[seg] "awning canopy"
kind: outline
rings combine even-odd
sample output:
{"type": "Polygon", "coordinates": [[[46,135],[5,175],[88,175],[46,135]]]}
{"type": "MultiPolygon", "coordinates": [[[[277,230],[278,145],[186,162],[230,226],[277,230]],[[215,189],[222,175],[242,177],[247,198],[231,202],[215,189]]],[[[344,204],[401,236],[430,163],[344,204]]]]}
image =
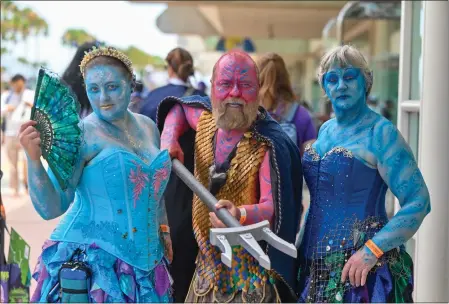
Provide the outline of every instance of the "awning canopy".
{"type": "MultiPolygon", "coordinates": [[[[321,37],[323,28],[329,19],[336,16],[345,2],[341,1],[336,2],[330,1],[223,1],[170,1],[166,2],[169,7],[157,18],[157,25],[162,32],[171,34],[188,35],[238,37],[246,37],[268,39],[302,39],[306,40],[321,37]]],[[[136,2],[147,2],[145,1],[132,1],[136,2]]]]}
{"type": "Polygon", "coordinates": [[[193,34],[203,36],[203,37],[220,35],[215,27],[211,23],[196,7],[190,6],[180,7],[182,6],[168,7],[157,19],[156,22],[157,27],[164,33],[170,34],[187,35],[193,34]]]}

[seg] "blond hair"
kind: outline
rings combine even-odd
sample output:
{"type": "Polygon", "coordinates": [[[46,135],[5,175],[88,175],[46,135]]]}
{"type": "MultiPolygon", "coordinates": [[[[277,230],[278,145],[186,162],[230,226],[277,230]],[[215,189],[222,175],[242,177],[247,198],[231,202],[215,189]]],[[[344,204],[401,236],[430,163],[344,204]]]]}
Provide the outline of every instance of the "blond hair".
{"type": "Polygon", "coordinates": [[[294,102],[296,98],[291,85],[289,74],[284,61],[282,57],[275,53],[267,53],[257,60],[257,64],[260,72],[259,81],[260,86],[259,93],[259,100],[261,104],[269,110],[277,108],[279,101],[289,103],[294,102]]]}
{"type": "Polygon", "coordinates": [[[356,48],[350,45],[344,45],[335,47],[329,51],[322,57],[318,70],[317,75],[320,86],[324,90],[323,78],[324,74],[328,72],[331,67],[336,64],[340,65],[342,67],[349,67],[349,66],[360,69],[365,80],[366,92],[366,96],[368,96],[371,90],[373,82],[373,78],[372,71],[369,69],[368,64],[362,53],[356,48]]]}

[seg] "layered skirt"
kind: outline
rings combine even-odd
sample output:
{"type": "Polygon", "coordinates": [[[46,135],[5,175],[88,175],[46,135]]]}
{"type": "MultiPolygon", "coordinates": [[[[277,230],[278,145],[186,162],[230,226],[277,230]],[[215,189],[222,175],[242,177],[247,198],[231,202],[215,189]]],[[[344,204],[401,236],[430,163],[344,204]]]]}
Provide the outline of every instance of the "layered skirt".
{"type": "Polygon", "coordinates": [[[42,253],[38,260],[33,277],[37,282],[37,286],[30,302],[48,302],[47,298],[50,292],[54,293],[54,289],[58,282],[59,271],[64,263],[69,261],[75,251],[79,248],[84,249],[86,258],[84,262],[88,265],[92,273],[91,286],[89,292],[90,301],[95,303],[112,302],[128,303],[145,302],[156,302],[160,303],[171,302],[171,282],[166,261],[163,258],[156,267],[149,271],[144,271],[132,266],[103,250],[94,244],[88,245],[66,242],[56,242],[47,240],[44,244],[42,253]]]}

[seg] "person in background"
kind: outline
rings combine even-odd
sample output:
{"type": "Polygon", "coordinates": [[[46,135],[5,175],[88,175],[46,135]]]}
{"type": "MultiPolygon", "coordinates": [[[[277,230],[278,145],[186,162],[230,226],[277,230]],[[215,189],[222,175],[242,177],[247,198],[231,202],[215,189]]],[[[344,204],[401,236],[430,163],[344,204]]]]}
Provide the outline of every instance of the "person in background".
{"type": "Polygon", "coordinates": [[[310,112],[312,112],[312,110],[308,102],[304,100],[302,100],[299,102],[301,106],[302,106],[307,110],[310,112]]]}
{"type": "Polygon", "coordinates": [[[317,132],[310,114],[305,107],[301,106],[296,100],[291,84],[289,75],[282,57],[275,53],[267,53],[259,59],[257,63],[260,75],[260,82],[259,101],[264,108],[268,110],[273,117],[279,122],[284,130],[298,147],[302,155],[305,147],[308,143],[312,143],[317,138],[317,132]]]}
{"type": "MultiPolygon", "coordinates": [[[[18,74],[13,76],[10,82],[11,90],[2,94],[1,99],[1,111],[2,123],[4,123],[2,142],[4,141],[8,159],[10,163],[10,187],[14,192],[14,196],[19,196],[19,164],[21,148],[17,137],[21,124],[25,121],[29,119],[34,99],[34,92],[26,88],[26,80],[24,76],[18,74]]],[[[27,179],[26,165],[24,161],[23,176],[23,182],[26,189],[28,188],[27,179]]]]}
{"type": "Polygon", "coordinates": [[[135,87],[132,94],[131,95],[131,101],[129,107],[129,108],[132,112],[139,113],[140,110],[142,106],[143,96],[143,91],[144,87],[142,83],[140,82],[136,82],[135,87]]]}
{"type": "Polygon", "coordinates": [[[143,102],[143,103],[140,113],[156,121],[156,114],[159,103],[166,97],[170,96],[179,97],[194,95],[206,96],[205,93],[192,87],[189,81],[189,77],[194,75],[194,70],[193,59],[190,53],[186,50],[182,48],[175,48],[169,52],[165,60],[166,60],[167,66],[166,66],[169,78],[169,83],[150,92],[143,102]]]}
{"type": "Polygon", "coordinates": [[[83,118],[90,114],[92,110],[90,103],[87,96],[83,78],[81,74],[79,66],[85,54],[85,52],[89,52],[93,47],[101,45],[97,42],[87,42],[79,46],[72,60],[65,71],[62,76],[62,80],[68,85],[76,96],[80,105],[80,117],[83,118]]]}
{"type": "MultiPolygon", "coordinates": [[[[188,292],[191,280],[193,276],[195,268],[195,259],[197,255],[198,247],[191,229],[193,192],[172,172],[165,194],[165,201],[167,213],[172,238],[173,253],[176,257],[170,266],[170,271],[174,281],[173,290],[174,303],[184,302],[188,292]]],[[[204,93],[193,88],[188,82],[189,77],[194,74],[193,59],[189,52],[181,48],[174,48],[166,57],[168,76],[169,74],[169,83],[166,85],[151,91],[144,101],[140,113],[149,117],[155,121],[158,107],[160,102],[165,98],[170,96],[175,97],[180,97],[194,95],[206,96],[204,93]]],[[[192,172],[194,165],[194,155],[193,146],[187,144],[194,141],[195,132],[190,129],[180,141],[181,145],[186,145],[184,152],[184,166],[192,172]]]]}
{"type": "Polygon", "coordinates": [[[201,80],[198,84],[198,90],[202,92],[206,95],[206,91],[207,87],[205,83],[202,81],[201,80]]]}
{"type": "Polygon", "coordinates": [[[391,121],[393,120],[393,118],[394,104],[392,100],[387,100],[385,101],[385,105],[382,109],[381,114],[386,118],[391,121]]]}

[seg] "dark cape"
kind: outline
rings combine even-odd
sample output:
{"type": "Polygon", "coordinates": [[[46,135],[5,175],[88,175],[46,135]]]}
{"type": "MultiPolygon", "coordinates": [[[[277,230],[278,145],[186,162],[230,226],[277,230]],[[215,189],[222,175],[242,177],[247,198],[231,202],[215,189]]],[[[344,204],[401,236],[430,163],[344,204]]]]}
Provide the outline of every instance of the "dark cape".
{"type": "MultiPolygon", "coordinates": [[[[259,116],[254,125],[254,132],[270,142],[270,160],[273,198],[275,206],[275,218],[272,228],[273,232],[286,241],[294,244],[302,212],[302,195],[303,175],[300,154],[298,148],[288,137],[279,125],[264,109],[259,107],[259,116]]],[[[174,257],[171,272],[174,279],[174,291],[186,282],[177,281],[178,271],[192,267],[188,280],[192,279],[195,267],[194,262],[198,252],[196,242],[193,235],[192,220],[192,193],[173,172],[165,196],[168,218],[171,229],[174,257]],[[176,264],[181,263],[182,267],[176,264]],[[195,250],[190,249],[195,246],[195,250]]],[[[288,302],[296,301],[296,290],[298,267],[297,260],[269,246],[268,251],[272,267],[282,278],[277,281],[277,286],[282,302],[288,302]]],[[[162,134],[165,119],[169,111],[177,102],[194,107],[198,107],[208,111],[212,110],[209,97],[191,96],[183,98],[167,97],[158,106],[157,121],[158,128],[162,134]]],[[[193,157],[195,138],[195,133],[191,130],[180,137],[180,144],[183,150],[185,158],[185,166],[193,173],[194,165],[193,157]]]]}
{"type": "Polygon", "coordinates": [[[167,84],[167,85],[157,88],[148,93],[148,94],[143,101],[141,101],[142,104],[139,113],[144,115],[150,118],[154,121],[156,121],[157,110],[160,102],[167,96],[181,97],[185,96],[198,95],[204,96],[206,94],[196,89],[183,85],[167,84]]]}

